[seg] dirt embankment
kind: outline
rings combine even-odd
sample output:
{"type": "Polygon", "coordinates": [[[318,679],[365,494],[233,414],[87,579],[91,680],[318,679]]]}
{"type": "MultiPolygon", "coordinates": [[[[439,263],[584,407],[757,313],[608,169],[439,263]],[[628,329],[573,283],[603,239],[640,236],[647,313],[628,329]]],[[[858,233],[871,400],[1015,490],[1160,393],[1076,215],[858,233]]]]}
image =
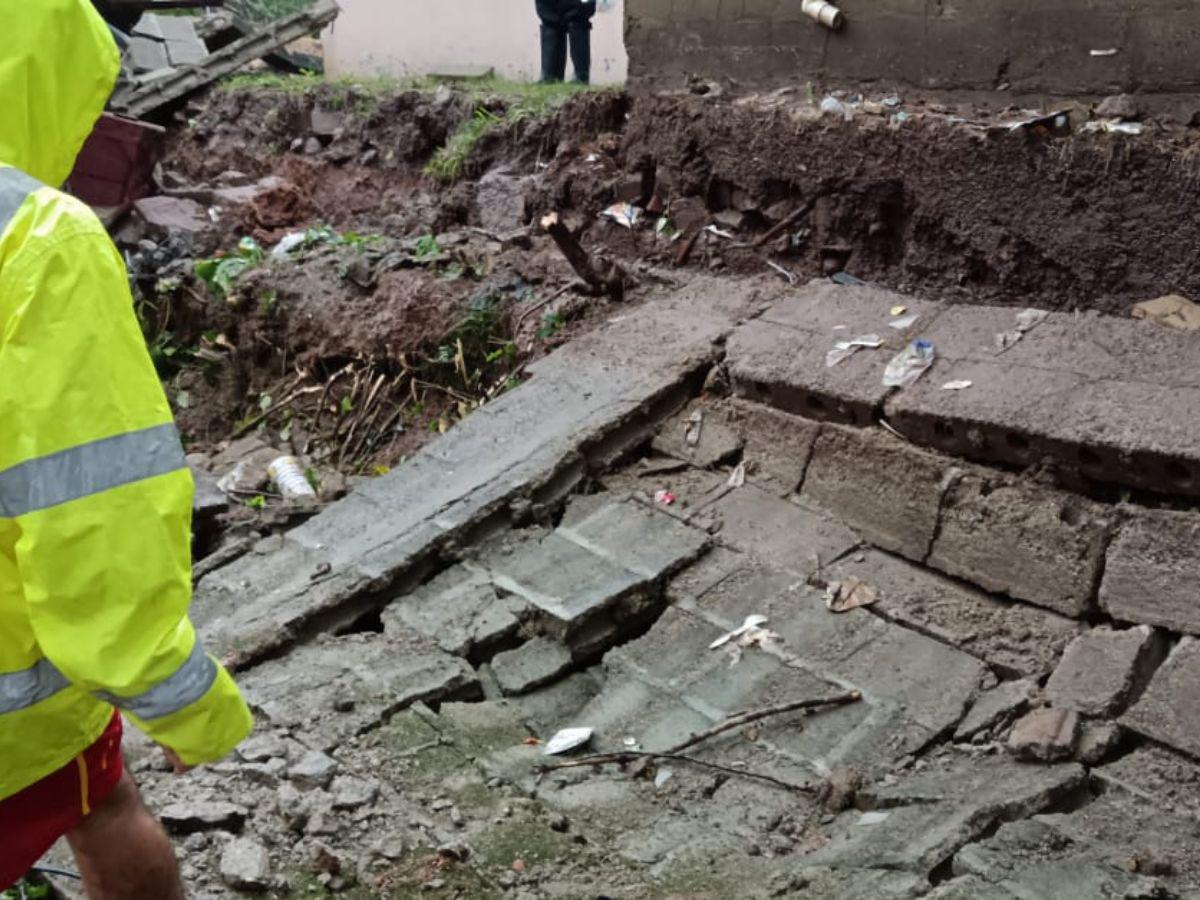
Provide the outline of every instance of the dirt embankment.
{"type": "MultiPolygon", "coordinates": [[[[794,92],[734,100],[692,95],[633,97],[616,92],[583,92],[553,112],[524,116],[513,97],[411,91],[382,96],[352,87],[323,86],[301,91],[249,89],[217,92],[173,138],[165,169],[172,185],[243,183],[274,177],[270,187],[229,211],[216,238],[227,253],[248,235],[265,250],[289,233],[328,226],[330,232],[279,260],[267,257],[240,277],[231,300],[192,278],[189,259],[176,267],[181,282],[160,323],[180,346],[201,351],[206,364],[170,376],[187,434],[198,444],[217,442],[253,424],[354,472],[390,465],[520,377],[522,364],[610,313],[606,302],[569,287],[573,273],[535,223],[546,212],[559,211],[589,251],[620,261],[630,276],[629,303],[687,281],[696,268],[736,276],[768,270],[799,280],[842,272],[910,292],[953,301],[1125,312],[1132,303],[1170,292],[1200,296],[1200,214],[1194,212],[1198,166],[1194,132],[1145,126],[1145,134],[1052,134],[1042,126],[1006,128],[1020,113],[894,102],[858,108],[851,120],[825,115],[794,92]],[[458,180],[443,184],[424,173],[429,160],[481,119],[486,125],[462,154],[458,180]],[[625,228],[597,214],[619,200],[645,210],[637,228],[625,228]]],[[[158,286],[163,272],[149,270],[142,286],[158,286]]]]}

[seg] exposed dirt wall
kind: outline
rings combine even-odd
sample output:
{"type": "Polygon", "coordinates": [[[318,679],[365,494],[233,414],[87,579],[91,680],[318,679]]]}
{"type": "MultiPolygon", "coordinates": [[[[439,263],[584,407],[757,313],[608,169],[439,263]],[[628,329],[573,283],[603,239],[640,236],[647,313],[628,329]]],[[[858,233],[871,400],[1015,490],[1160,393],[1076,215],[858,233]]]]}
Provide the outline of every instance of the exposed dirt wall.
{"type": "Polygon", "coordinates": [[[801,0],[628,0],[626,40],[631,58],[631,82],[642,85],[678,84],[689,74],[730,79],[751,86],[794,84],[799,80],[819,79],[875,81],[940,90],[1010,90],[1068,95],[1135,91],[1163,93],[1194,91],[1200,84],[1200,56],[1193,51],[1200,37],[1200,16],[1194,3],[1177,0],[1059,0],[1053,3],[1016,0],[838,0],[847,24],[836,35],[803,15],[801,0]]]}

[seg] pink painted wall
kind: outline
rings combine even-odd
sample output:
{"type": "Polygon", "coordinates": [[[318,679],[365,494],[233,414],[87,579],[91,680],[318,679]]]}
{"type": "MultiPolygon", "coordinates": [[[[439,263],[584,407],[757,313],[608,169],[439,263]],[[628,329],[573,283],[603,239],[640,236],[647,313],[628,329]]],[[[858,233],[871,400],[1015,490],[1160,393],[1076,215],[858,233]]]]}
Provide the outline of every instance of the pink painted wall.
{"type": "MultiPolygon", "coordinates": [[[[436,0],[422,3],[415,0],[339,0],[343,12],[323,37],[327,69],[331,75],[390,75],[402,77],[493,67],[498,76],[516,80],[535,80],[540,73],[538,27],[534,0],[436,0]]],[[[629,65],[623,42],[624,0],[613,0],[607,9],[597,11],[593,36],[593,83],[624,83],[629,65]]]]}

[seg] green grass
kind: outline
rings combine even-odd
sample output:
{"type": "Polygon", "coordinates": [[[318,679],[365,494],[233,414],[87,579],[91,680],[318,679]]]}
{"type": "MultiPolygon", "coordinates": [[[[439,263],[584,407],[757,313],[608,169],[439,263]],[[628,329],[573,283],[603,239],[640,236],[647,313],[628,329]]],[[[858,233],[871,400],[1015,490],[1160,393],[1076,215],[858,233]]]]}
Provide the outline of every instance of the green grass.
{"type": "Polygon", "coordinates": [[[574,95],[592,89],[586,86],[565,84],[517,83],[496,79],[463,84],[460,92],[475,105],[475,112],[450,137],[446,145],[438,151],[425,167],[425,174],[445,184],[454,183],[462,177],[468,160],[482,137],[495,128],[510,128],[525,120],[545,118],[574,95]],[[503,112],[493,112],[490,107],[495,100],[505,107],[503,112]]]}

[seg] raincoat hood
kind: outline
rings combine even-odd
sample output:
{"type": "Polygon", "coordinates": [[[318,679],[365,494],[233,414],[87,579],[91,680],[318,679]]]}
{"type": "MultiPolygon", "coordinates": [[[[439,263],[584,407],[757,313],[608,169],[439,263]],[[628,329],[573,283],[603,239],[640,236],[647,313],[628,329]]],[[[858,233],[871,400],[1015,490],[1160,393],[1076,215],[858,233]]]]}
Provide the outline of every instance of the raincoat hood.
{"type": "Polygon", "coordinates": [[[16,167],[52,187],[60,187],[70,174],[77,156],[111,94],[120,66],[119,50],[105,22],[88,0],[0,0],[0,33],[4,36],[0,59],[0,164],[16,167]]]}

